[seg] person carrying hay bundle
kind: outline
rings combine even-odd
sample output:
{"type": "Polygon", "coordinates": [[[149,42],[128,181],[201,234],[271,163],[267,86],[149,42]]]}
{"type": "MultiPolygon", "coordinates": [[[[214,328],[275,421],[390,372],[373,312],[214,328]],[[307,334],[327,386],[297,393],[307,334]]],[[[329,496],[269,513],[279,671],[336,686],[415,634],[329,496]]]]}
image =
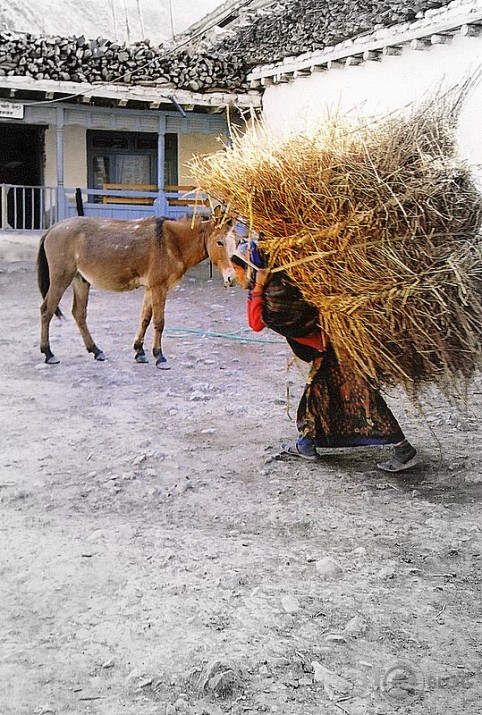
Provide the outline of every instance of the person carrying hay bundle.
{"type": "Polygon", "coordinates": [[[417,465],[416,450],[405,437],[397,421],[380,393],[357,375],[341,368],[328,336],[320,327],[318,309],[306,301],[299,290],[283,271],[271,272],[265,269],[262,255],[254,242],[240,244],[231,259],[239,285],[248,290],[247,313],[249,326],[257,332],[267,327],[284,336],[297,357],[312,364],[306,385],[297,410],[297,426],[299,434],[296,441],[281,444],[282,451],[292,456],[314,461],[320,460],[317,448],[363,447],[374,445],[393,445],[393,452],[388,460],[377,465],[382,471],[399,472],[417,465]]]}
{"type": "Polygon", "coordinates": [[[197,158],[191,169],[200,189],[221,202],[261,238],[266,265],[275,271],[283,269],[308,304],[318,309],[320,326],[324,329],[343,372],[355,376],[357,384],[368,383],[378,391],[400,387],[419,409],[425,389],[437,388],[450,404],[464,403],[472,380],[482,367],[482,196],[470,166],[459,146],[457,125],[462,103],[472,84],[459,85],[383,117],[344,116],[336,113],[308,131],[292,134],[274,132],[262,120],[242,133],[234,133],[231,145],[213,155],[197,158]]]}

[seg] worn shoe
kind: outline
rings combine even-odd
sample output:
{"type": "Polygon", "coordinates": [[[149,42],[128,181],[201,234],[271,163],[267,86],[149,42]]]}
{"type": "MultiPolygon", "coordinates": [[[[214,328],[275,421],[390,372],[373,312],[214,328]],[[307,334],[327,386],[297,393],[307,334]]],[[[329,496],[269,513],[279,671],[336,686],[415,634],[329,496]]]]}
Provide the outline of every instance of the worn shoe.
{"type": "Polygon", "coordinates": [[[406,461],[403,461],[394,454],[387,461],[377,464],[377,466],[380,470],[393,473],[402,471],[407,470],[419,464],[419,460],[414,456],[406,461]]]}
{"type": "Polygon", "coordinates": [[[319,461],[320,457],[317,453],[315,448],[311,445],[307,448],[305,447],[301,452],[300,447],[297,443],[293,442],[287,442],[281,444],[281,451],[289,455],[297,457],[302,458],[309,461],[319,461]]]}

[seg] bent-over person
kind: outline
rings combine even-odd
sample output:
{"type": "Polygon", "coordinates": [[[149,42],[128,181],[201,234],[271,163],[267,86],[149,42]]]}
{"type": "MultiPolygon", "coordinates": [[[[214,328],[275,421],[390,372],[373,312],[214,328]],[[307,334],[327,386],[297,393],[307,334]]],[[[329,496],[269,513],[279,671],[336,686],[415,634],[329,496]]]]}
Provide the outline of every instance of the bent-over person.
{"type": "Polygon", "coordinates": [[[295,355],[303,361],[311,363],[311,369],[298,407],[296,420],[298,435],[297,441],[282,443],[281,448],[284,453],[312,461],[319,461],[318,449],[393,445],[393,451],[389,459],[376,465],[383,471],[396,472],[408,469],[416,464],[416,450],[405,437],[396,419],[380,393],[367,382],[340,365],[328,336],[320,329],[318,309],[304,299],[300,291],[289,279],[284,271],[271,272],[263,268],[262,256],[254,242],[240,244],[231,258],[238,283],[248,290],[247,307],[248,324],[256,333],[267,327],[286,338],[295,355]]]}

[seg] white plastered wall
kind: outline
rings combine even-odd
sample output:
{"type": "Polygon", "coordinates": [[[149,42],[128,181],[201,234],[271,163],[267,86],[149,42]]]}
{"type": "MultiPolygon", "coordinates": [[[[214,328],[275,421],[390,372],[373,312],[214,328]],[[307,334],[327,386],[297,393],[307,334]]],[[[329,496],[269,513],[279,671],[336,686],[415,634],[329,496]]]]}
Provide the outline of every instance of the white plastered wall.
{"type": "MultiPolygon", "coordinates": [[[[284,84],[272,85],[266,89],[263,102],[264,118],[271,128],[283,133],[305,130],[324,117],[327,111],[332,113],[338,111],[355,116],[383,115],[424,97],[439,87],[449,88],[477,74],[482,66],[482,37],[465,37],[459,34],[447,45],[436,45],[424,50],[413,50],[407,46],[399,56],[386,56],[380,61],[367,61],[359,65],[316,73],[284,84]]],[[[479,128],[482,115],[482,81],[470,93],[465,101],[459,122],[459,133],[462,152],[473,166],[482,165],[482,133],[479,128]]]]}
{"type": "Polygon", "coordinates": [[[64,152],[65,168],[64,183],[66,188],[87,187],[87,159],[86,136],[86,130],[84,127],[68,126],[64,130],[64,152]]]}
{"type": "MultiPolygon", "coordinates": [[[[87,186],[87,161],[86,138],[86,131],[85,127],[71,126],[64,127],[64,184],[65,188],[70,188],[83,187],[87,186]]],[[[45,132],[45,186],[57,186],[57,163],[56,140],[56,128],[50,125],[45,132]]]]}

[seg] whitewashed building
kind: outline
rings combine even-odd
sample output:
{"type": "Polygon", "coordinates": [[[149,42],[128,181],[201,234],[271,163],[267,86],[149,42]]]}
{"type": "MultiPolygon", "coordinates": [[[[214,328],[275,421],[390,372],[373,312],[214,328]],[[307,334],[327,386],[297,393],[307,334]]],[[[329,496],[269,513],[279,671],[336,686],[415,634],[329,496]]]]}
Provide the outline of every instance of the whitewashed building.
{"type": "Polygon", "coordinates": [[[270,127],[285,134],[306,129],[330,113],[338,112],[354,116],[381,116],[432,95],[473,79],[474,83],[463,105],[459,125],[461,148],[476,170],[482,165],[482,133],[479,126],[482,113],[482,82],[477,81],[482,71],[482,0],[454,0],[445,6],[419,13],[414,20],[375,30],[317,51],[284,58],[280,61],[257,66],[249,75],[252,88],[263,88],[263,114],[270,127]]]}

